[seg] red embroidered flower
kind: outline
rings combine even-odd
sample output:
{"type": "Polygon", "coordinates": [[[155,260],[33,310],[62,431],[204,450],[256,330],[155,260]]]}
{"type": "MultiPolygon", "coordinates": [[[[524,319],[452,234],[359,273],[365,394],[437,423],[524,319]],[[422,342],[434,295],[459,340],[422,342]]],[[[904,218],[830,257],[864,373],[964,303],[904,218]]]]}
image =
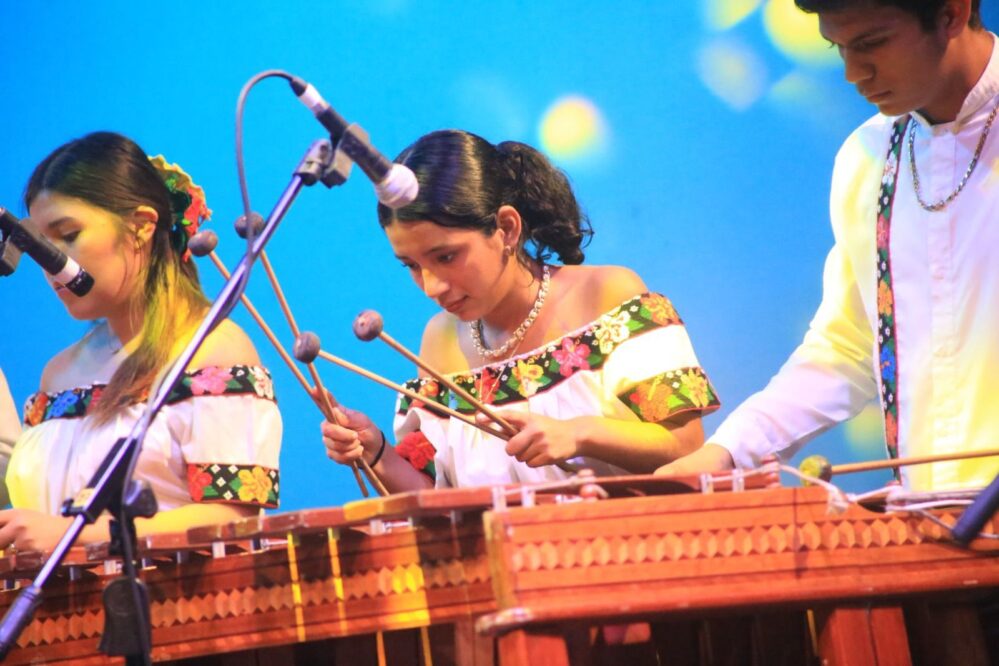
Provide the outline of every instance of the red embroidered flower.
{"type": "Polygon", "coordinates": [[[661,381],[657,379],[639,384],[635,387],[635,391],[629,396],[629,400],[638,408],[640,418],[645,422],[654,423],[661,422],[670,416],[669,398],[673,391],[669,383],[661,381]]]}
{"type": "Polygon", "coordinates": [[[886,438],[888,446],[894,451],[896,451],[898,437],[897,426],[897,422],[895,416],[889,411],[885,416],[885,420],[886,438]]]}
{"type": "Polygon", "coordinates": [[[666,325],[678,322],[679,318],[677,312],[668,299],[659,294],[651,294],[641,298],[642,305],[649,311],[651,320],[660,325],[666,325]]]}
{"type": "Polygon", "coordinates": [[[88,410],[92,410],[97,406],[101,399],[104,390],[104,386],[94,386],[91,391],[91,397],[90,402],[88,406],[88,410]]]}
{"type": "Polygon", "coordinates": [[[426,380],[419,388],[418,393],[423,396],[433,399],[437,396],[440,390],[438,382],[435,380],[426,380]]]}
{"type": "Polygon", "coordinates": [[[48,395],[40,392],[31,398],[29,403],[26,405],[24,421],[29,426],[35,426],[41,423],[44,418],[46,408],[49,402],[48,395]]]}
{"type": "Polygon", "coordinates": [[[888,220],[883,215],[879,215],[877,221],[876,227],[877,241],[877,248],[887,248],[889,241],[889,229],[888,220]]]}
{"type": "Polygon", "coordinates": [[[559,371],[562,376],[567,377],[571,376],[576,368],[583,370],[590,370],[590,365],[587,359],[591,352],[591,348],[587,344],[579,343],[569,338],[563,340],[561,349],[555,350],[552,354],[554,358],[560,365],[559,371]]]}
{"type": "Polygon", "coordinates": [[[409,433],[403,437],[399,443],[395,446],[396,453],[411,463],[415,469],[422,470],[435,458],[436,450],[426,437],[421,431],[417,430],[409,433]]]}
{"type": "Polygon", "coordinates": [[[487,368],[483,368],[480,378],[475,383],[475,389],[480,401],[485,404],[492,404],[499,385],[499,373],[494,374],[487,368]]]}
{"type": "Polygon", "coordinates": [[[191,390],[194,395],[220,395],[224,393],[227,387],[227,384],[231,377],[230,371],[226,368],[216,367],[208,367],[199,371],[191,377],[191,390]]]}
{"type": "Polygon", "coordinates": [[[193,500],[197,502],[203,500],[205,489],[211,486],[213,478],[211,474],[198,465],[194,464],[189,464],[187,470],[187,476],[189,492],[193,500]]]}

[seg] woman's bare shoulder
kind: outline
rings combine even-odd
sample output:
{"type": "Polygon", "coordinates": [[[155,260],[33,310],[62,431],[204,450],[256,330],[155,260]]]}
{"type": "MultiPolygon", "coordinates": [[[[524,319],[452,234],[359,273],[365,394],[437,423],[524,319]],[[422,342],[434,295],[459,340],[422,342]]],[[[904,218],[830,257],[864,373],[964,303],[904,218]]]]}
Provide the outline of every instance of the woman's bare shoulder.
{"type": "Polygon", "coordinates": [[[236,323],[228,319],[221,322],[209,335],[204,344],[199,350],[192,361],[190,369],[195,370],[207,367],[230,367],[240,365],[256,366],[261,364],[259,355],[252,341],[245,331],[236,323]]]}
{"type": "Polygon", "coordinates": [[[99,355],[103,348],[110,349],[105,341],[110,334],[103,323],[97,326],[81,338],[56,354],[47,362],[43,369],[38,390],[51,393],[86,385],[93,381],[95,372],[100,364],[99,355]]]}
{"type": "Polygon", "coordinates": [[[581,266],[565,266],[560,268],[560,277],[564,275],[566,296],[583,298],[589,303],[595,314],[606,312],[627,300],[648,290],[647,286],[639,275],[630,268],[614,265],[605,265],[581,266]]]}

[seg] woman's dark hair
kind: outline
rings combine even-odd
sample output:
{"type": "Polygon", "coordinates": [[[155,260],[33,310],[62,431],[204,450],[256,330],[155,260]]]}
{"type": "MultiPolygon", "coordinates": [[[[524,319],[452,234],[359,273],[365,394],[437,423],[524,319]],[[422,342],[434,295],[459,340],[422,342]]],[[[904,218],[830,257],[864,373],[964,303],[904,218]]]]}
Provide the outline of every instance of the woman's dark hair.
{"type": "MultiPolygon", "coordinates": [[[[796,5],[802,10],[810,13],[829,12],[860,7],[870,4],[896,7],[917,17],[922,25],[923,29],[929,31],[936,27],[940,13],[948,0],[795,0],[796,5]]],[[[972,0],[968,26],[973,29],[981,29],[983,26],[980,15],[980,0],[972,0]]]]}
{"type": "Polygon", "coordinates": [[[397,221],[429,220],[442,226],[477,229],[489,235],[496,230],[496,213],[503,204],[515,207],[524,222],[518,256],[526,256],[530,244],[534,260],[545,261],[554,252],[564,264],[580,264],[584,258],[582,250],[593,233],[576,200],[566,176],[537,150],[523,143],[509,141],[494,145],[474,134],[459,130],[441,130],[423,136],[401,153],[395,160],[413,170],[419,185],[419,195],[413,203],[394,211],[382,205],[378,207],[379,222],[383,228],[397,221]]]}
{"type": "MultiPolygon", "coordinates": [[[[95,132],[69,142],[56,149],[35,168],[25,189],[24,204],[27,209],[42,191],[75,198],[124,218],[141,206],[149,206],[157,212],[158,217],[151,241],[149,260],[139,278],[143,291],[133,295],[133,304],[142,320],[139,346],[116,370],[94,411],[99,423],[107,421],[119,407],[141,400],[159,371],[169,358],[172,347],[201,316],[208,304],[200,286],[194,261],[183,261],[183,248],[172,241],[175,211],[170,191],[144,151],[133,141],[119,134],[108,132],[95,132]]],[[[119,227],[123,235],[135,232],[131,227],[123,222],[119,227]]]]}

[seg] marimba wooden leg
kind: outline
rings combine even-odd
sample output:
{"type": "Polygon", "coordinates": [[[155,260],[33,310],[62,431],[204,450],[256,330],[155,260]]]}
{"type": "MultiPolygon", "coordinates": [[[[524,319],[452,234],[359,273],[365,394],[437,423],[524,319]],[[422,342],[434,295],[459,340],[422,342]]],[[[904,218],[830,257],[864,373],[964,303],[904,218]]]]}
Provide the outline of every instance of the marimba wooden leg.
{"type": "Polygon", "coordinates": [[[846,606],[815,611],[819,650],[822,662],[828,666],[867,666],[874,663],[880,666],[911,666],[912,662],[903,612],[901,606],[884,606],[865,605],[861,606],[846,606]]]}
{"type": "Polygon", "coordinates": [[[701,649],[702,663],[718,666],[740,666],[744,664],[752,664],[752,619],[747,617],[719,617],[701,621],[699,629],[699,641],[701,649]]]}
{"type": "Polygon", "coordinates": [[[475,623],[473,619],[456,621],[453,628],[455,651],[455,663],[464,666],[494,666],[495,662],[494,656],[495,642],[491,636],[485,636],[478,634],[475,630],[475,623]]]}
{"type": "Polygon", "coordinates": [[[952,603],[912,602],[905,605],[905,617],[912,641],[915,663],[924,666],[959,664],[963,666],[988,666],[989,658],[979,617],[977,606],[971,603],[952,603]]]}
{"type": "Polygon", "coordinates": [[[543,626],[513,630],[497,638],[501,666],[530,666],[534,664],[543,664],[547,666],[570,666],[570,662],[563,630],[556,626],[543,626]]]}
{"type": "Polygon", "coordinates": [[[751,629],[752,661],[753,666],[796,666],[813,663],[815,656],[812,649],[806,616],[803,611],[777,611],[770,613],[765,613],[753,616],[751,629]]]}
{"type": "Polygon", "coordinates": [[[700,621],[694,620],[674,620],[672,621],[656,622],[651,625],[653,638],[660,661],[665,666],[699,666],[703,663],[701,656],[700,621]]]}

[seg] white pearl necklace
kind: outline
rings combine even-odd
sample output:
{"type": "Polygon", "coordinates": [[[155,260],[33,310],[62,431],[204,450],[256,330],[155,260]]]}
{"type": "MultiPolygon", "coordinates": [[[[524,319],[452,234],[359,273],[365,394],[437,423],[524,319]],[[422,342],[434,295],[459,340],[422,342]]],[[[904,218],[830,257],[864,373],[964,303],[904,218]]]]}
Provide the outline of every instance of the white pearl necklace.
{"type": "Polygon", "coordinates": [[[471,339],[477,352],[486,360],[493,360],[503,357],[516,348],[524,338],[529,328],[533,324],[541,310],[550,287],[550,269],[549,265],[543,265],[542,282],[533,306],[528,315],[503,345],[495,349],[487,348],[484,342],[482,329],[483,325],[481,319],[468,323],[471,339]]]}

